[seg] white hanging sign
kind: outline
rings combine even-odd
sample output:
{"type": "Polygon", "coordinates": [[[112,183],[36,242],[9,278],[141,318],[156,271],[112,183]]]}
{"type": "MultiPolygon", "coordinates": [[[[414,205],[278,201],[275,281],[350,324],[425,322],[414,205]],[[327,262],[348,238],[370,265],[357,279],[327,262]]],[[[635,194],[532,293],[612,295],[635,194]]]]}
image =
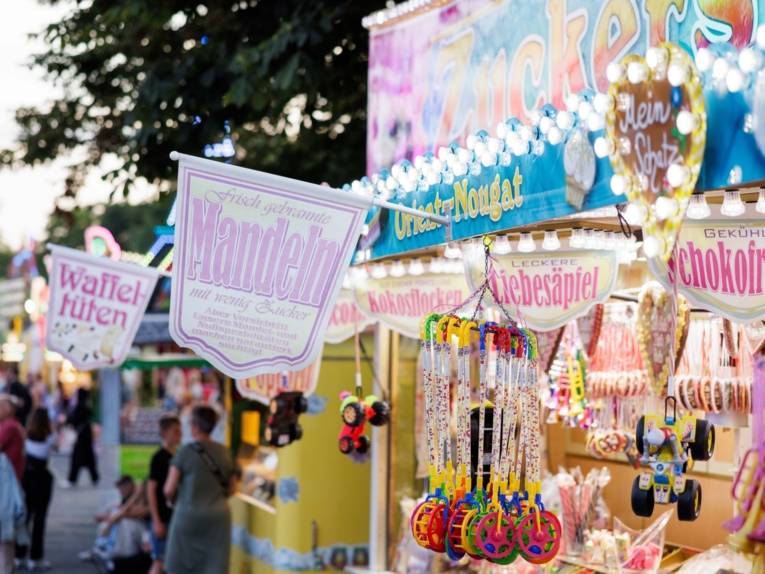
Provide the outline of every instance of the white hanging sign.
{"type": "Polygon", "coordinates": [[[325,343],[338,344],[354,336],[356,329],[360,332],[370,325],[374,323],[374,319],[369,318],[362,313],[355,301],[354,296],[354,292],[350,289],[343,288],[340,292],[333,308],[325,336],[325,343]]]}
{"type": "Polygon", "coordinates": [[[677,279],[677,288],[693,305],[738,322],[748,322],[765,317],[765,218],[742,218],[693,220],[686,218],[678,235],[674,257],[666,264],[655,258],[648,259],[649,269],[665,288],[671,289],[670,280],[674,275],[677,279]]]}
{"type": "Polygon", "coordinates": [[[420,275],[405,275],[401,277],[387,277],[379,279],[368,277],[357,281],[355,288],[356,303],[363,314],[373,318],[392,330],[411,338],[419,339],[422,319],[430,313],[444,313],[462,304],[468,297],[470,292],[463,273],[435,273],[427,272],[420,275]]]}
{"type": "Polygon", "coordinates": [[[159,276],[156,269],[94,256],[77,250],[51,244],[52,263],[50,277],[48,316],[46,322],[46,347],[65,356],[79,370],[89,370],[107,366],[119,366],[124,360],[130,348],[159,276]]]}
{"type": "Polygon", "coordinates": [[[180,346],[190,348],[221,371],[235,378],[247,378],[262,373],[299,370],[310,365],[320,352],[331,313],[358,238],[370,200],[364,197],[269,174],[180,154],[174,257],[169,333],[180,346]]]}
{"type": "MultiPolygon", "coordinates": [[[[517,320],[534,330],[547,331],[563,326],[572,320],[587,313],[595,304],[605,302],[615,288],[618,272],[618,264],[615,252],[610,250],[572,250],[550,252],[516,253],[505,255],[493,255],[494,261],[489,280],[503,307],[517,320]]],[[[468,282],[473,290],[484,282],[484,258],[472,256],[465,259],[468,282]]],[[[487,291],[486,300],[493,302],[494,298],[487,291]]]]}

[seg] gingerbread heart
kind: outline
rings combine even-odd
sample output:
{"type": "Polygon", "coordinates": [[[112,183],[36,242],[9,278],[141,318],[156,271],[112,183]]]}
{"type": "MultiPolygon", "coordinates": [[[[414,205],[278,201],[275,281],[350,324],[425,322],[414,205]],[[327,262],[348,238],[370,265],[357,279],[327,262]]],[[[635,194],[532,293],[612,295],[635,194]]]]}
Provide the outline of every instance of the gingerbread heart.
{"type": "Polygon", "coordinates": [[[609,89],[609,109],[606,114],[607,136],[611,162],[615,173],[611,181],[612,190],[617,194],[626,193],[630,202],[636,204],[643,220],[644,250],[648,257],[659,256],[665,261],[669,258],[689,200],[698,178],[704,151],[706,134],[706,116],[701,82],[693,61],[684,50],[670,42],[648,49],[646,57],[629,55],[620,63],[613,63],[608,67],[609,89]]]}
{"type": "Polygon", "coordinates": [[[667,382],[673,361],[675,369],[682,355],[687,338],[690,319],[690,308],[685,298],[681,295],[677,296],[677,314],[673,322],[671,298],[658,282],[649,282],[644,287],[639,296],[637,321],[638,341],[643,361],[643,367],[646,372],[652,389],[656,396],[664,396],[667,391],[667,382]],[[675,357],[670,356],[673,335],[674,341],[675,357]]]}
{"type": "Polygon", "coordinates": [[[755,321],[744,325],[744,330],[748,344],[748,348],[751,350],[752,354],[756,354],[761,351],[765,345],[765,321],[755,321]]]}

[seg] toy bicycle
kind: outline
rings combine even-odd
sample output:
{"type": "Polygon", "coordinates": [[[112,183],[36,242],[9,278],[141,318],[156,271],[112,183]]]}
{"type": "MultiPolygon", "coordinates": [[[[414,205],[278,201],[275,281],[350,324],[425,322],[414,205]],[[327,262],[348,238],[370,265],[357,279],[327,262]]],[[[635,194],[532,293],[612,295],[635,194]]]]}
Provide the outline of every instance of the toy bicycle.
{"type": "Polygon", "coordinates": [[[676,503],[678,518],[683,521],[695,521],[700,514],[702,498],[700,482],[686,477],[689,465],[696,461],[707,461],[713,456],[715,442],[715,428],[708,421],[688,415],[677,418],[675,397],[668,397],[665,401],[665,415],[645,415],[640,418],[636,432],[636,441],[641,463],[649,467],[636,477],[632,485],[631,502],[633,512],[639,516],[648,517],[652,515],[655,503],[662,504],[676,503]],[[672,414],[668,412],[672,402],[672,414]]]}

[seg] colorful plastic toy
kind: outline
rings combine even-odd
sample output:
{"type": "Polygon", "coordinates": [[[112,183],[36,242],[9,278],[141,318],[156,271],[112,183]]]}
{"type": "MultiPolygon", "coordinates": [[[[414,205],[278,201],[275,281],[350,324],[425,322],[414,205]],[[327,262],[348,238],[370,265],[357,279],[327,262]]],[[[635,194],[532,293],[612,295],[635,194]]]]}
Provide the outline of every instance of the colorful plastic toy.
{"type": "Polygon", "coordinates": [[[363,399],[346,391],[340,394],[341,403],[340,412],[343,423],[344,423],[338,438],[339,451],[346,455],[355,451],[361,454],[367,453],[369,446],[369,439],[364,435],[366,422],[376,427],[388,423],[390,412],[388,404],[371,394],[363,399]]]}
{"type": "Polygon", "coordinates": [[[267,426],[265,430],[265,441],[272,446],[283,447],[301,438],[303,432],[298,420],[299,415],[307,411],[307,401],[302,392],[291,391],[281,393],[272,399],[269,404],[270,415],[267,421],[267,426]]]}
{"type": "Polygon", "coordinates": [[[701,486],[698,481],[686,477],[687,466],[694,461],[707,461],[713,456],[715,442],[715,430],[713,425],[707,421],[688,415],[678,419],[676,415],[676,399],[668,396],[665,400],[665,416],[650,415],[642,416],[637,425],[636,438],[641,464],[649,466],[633,482],[631,498],[633,512],[639,516],[648,517],[652,515],[655,503],[662,504],[677,503],[677,512],[679,520],[690,521],[696,520],[700,513],[702,497],[701,486]]]}

